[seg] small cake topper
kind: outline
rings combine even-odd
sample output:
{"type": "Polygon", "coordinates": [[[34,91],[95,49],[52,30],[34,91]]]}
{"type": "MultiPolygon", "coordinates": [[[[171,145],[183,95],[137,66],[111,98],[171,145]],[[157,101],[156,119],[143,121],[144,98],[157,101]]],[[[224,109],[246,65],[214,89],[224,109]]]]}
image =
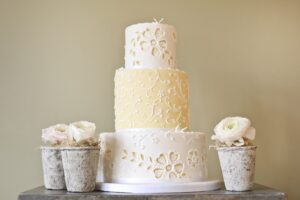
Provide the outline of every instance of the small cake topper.
{"type": "Polygon", "coordinates": [[[153,23],[161,23],[164,19],[165,18],[161,18],[159,21],[155,18],[153,18],[153,22],[154,21],[153,23]]]}

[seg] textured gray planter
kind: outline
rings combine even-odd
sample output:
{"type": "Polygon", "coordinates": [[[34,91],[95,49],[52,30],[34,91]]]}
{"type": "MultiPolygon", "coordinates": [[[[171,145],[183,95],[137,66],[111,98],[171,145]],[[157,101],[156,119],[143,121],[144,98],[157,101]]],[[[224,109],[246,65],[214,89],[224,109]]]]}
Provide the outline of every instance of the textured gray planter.
{"type": "Polygon", "coordinates": [[[61,157],[61,153],[60,148],[54,147],[41,147],[42,164],[43,168],[44,182],[45,188],[50,189],[55,189],[57,190],[66,188],[64,174],[63,166],[61,157]]]}
{"type": "Polygon", "coordinates": [[[65,148],[62,148],[62,157],[64,169],[66,185],[68,191],[73,192],[89,192],[95,189],[97,170],[98,167],[99,153],[100,148],[96,147],[69,147],[65,148]]]}
{"type": "Polygon", "coordinates": [[[235,191],[244,191],[251,190],[254,184],[255,163],[256,151],[256,146],[249,146],[245,147],[227,147],[217,148],[223,176],[226,190],[235,191]]]}

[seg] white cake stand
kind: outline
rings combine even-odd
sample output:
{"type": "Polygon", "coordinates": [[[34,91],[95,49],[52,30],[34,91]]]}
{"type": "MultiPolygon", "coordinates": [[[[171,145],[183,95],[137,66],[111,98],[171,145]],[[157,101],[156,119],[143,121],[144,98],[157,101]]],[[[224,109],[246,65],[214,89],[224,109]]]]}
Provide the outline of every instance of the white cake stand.
{"type": "Polygon", "coordinates": [[[210,181],[195,182],[185,183],[173,183],[169,184],[163,183],[165,184],[159,183],[146,183],[142,184],[122,183],[97,183],[96,186],[96,190],[112,192],[138,193],[144,193],[142,194],[151,193],[169,193],[186,192],[190,192],[207,191],[216,190],[221,188],[222,182],[218,180],[212,180],[210,181]]]}

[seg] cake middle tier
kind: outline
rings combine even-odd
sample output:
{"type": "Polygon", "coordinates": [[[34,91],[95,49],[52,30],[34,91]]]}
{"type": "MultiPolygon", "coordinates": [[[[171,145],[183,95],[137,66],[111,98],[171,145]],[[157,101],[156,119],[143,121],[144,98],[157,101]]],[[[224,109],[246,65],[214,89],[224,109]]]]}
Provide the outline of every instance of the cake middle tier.
{"type": "Polygon", "coordinates": [[[115,126],[116,130],[135,128],[164,128],[168,129],[181,128],[179,129],[189,128],[189,111],[188,88],[188,77],[185,72],[175,69],[127,69],[121,68],[116,71],[115,78],[115,126]]]}

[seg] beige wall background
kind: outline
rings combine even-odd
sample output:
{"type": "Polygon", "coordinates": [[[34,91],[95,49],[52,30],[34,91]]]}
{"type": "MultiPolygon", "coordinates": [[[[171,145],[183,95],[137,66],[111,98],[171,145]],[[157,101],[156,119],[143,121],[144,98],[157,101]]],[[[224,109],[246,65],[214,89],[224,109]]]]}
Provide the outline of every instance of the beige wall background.
{"type": "MultiPolygon", "coordinates": [[[[208,133],[209,138],[216,123],[226,116],[242,115],[250,118],[257,130],[257,138],[255,142],[258,146],[256,182],[280,189],[287,193],[291,199],[300,199],[299,181],[300,125],[300,1],[211,0],[204,1],[196,0],[98,0],[85,1],[73,0],[0,0],[0,126],[1,130],[0,149],[1,162],[0,169],[0,199],[11,200],[16,199],[19,192],[42,185],[42,174],[39,148],[41,129],[53,124],[84,119],[97,123],[97,131],[112,131],[114,127],[113,94],[113,79],[115,70],[123,65],[124,28],[133,23],[150,21],[154,18],[165,18],[165,22],[176,26],[179,35],[178,54],[179,68],[189,73],[191,100],[191,125],[193,129],[208,133]]],[[[221,178],[217,155],[214,150],[209,150],[209,163],[210,177],[221,178]]]]}

